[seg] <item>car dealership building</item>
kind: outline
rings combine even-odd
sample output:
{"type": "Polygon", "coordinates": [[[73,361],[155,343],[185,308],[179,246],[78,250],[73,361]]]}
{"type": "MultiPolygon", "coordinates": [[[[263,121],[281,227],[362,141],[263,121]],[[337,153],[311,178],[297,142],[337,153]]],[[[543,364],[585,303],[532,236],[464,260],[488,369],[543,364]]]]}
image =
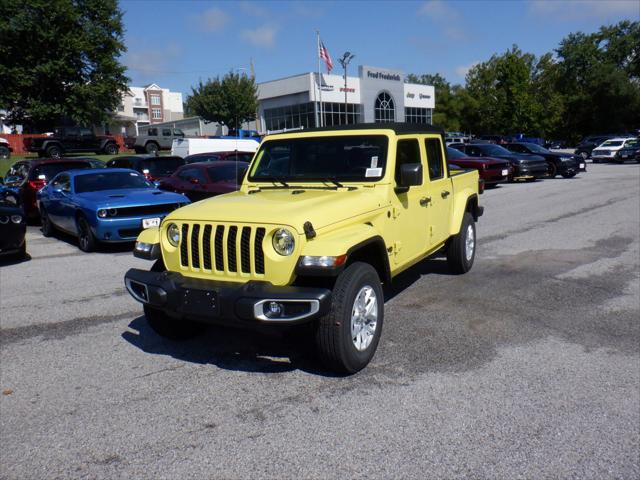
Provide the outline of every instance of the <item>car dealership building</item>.
{"type": "Polygon", "coordinates": [[[368,123],[394,121],[399,122],[431,124],[435,103],[434,86],[406,83],[404,72],[368,66],[358,66],[358,77],[347,76],[346,87],[343,75],[320,74],[321,82],[318,81],[318,73],[312,72],[261,83],[258,86],[259,111],[258,110],[259,128],[262,132],[295,128],[309,128],[323,125],[328,126],[358,123],[368,123]]]}

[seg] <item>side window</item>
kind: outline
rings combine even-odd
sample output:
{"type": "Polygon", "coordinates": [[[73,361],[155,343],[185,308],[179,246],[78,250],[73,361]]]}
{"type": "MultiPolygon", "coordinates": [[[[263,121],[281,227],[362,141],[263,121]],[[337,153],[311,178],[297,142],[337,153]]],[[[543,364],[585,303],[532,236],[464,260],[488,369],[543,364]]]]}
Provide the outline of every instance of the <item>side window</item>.
{"type": "Polygon", "coordinates": [[[482,153],[478,147],[473,147],[473,146],[467,148],[467,153],[471,156],[476,156],[474,157],[482,156],[482,153]]]}
{"type": "Polygon", "coordinates": [[[189,169],[184,169],[178,173],[177,177],[181,180],[185,181],[189,181],[190,179],[194,177],[194,172],[198,169],[191,168],[187,168],[189,169]]]}
{"type": "Polygon", "coordinates": [[[180,129],[174,129],[173,131],[173,135],[177,137],[184,137],[184,134],[182,130],[180,129]]]}
{"type": "Polygon", "coordinates": [[[172,129],[162,129],[162,136],[164,136],[168,137],[172,135],[171,130],[172,129]]]}
{"type": "Polygon", "coordinates": [[[116,168],[116,160],[110,160],[106,163],[106,167],[109,168],[116,168]]]}
{"type": "Polygon", "coordinates": [[[396,162],[396,166],[395,177],[396,183],[400,183],[400,170],[402,165],[413,163],[421,163],[419,144],[417,139],[407,139],[397,141],[396,162]]]}
{"type": "Polygon", "coordinates": [[[92,136],[92,132],[91,129],[87,128],[81,128],[80,131],[80,135],[84,137],[90,137],[92,136]]]}
{"type": "Polygon", "coordinates": [[[520,145],[515,144],[509,146],[509,150],[520,153],[527,153],[527,152],[526,148],[520,145]]]}
{"type": "Polygon", "coordinates": [[[70,177],[67,175],[62,175],[60,181],[60,187],[62,191],[67,192],[67,193],[71,191],[70,181],[70,177]]]}
{"type": "Polygon", "coordinates": [[[147,135],[150,136],[156,136],[158,135],[158,131],[157,128],[149,128],[147,131],[147,135]]]}
{"type": "Polygon", "coordinates": [[[65,129],[63,135],[69,137],[77,137],[79,133],[79,129],[75,127],[70,127],[65,129]]]}
{"type": "Polygon", "coordinates": [[[425,144],[427,156],[427,160],[429,169],[429,176],[430,180],[436,180],[444,177],[444,168],[441,144],[440,140],[436,138],[430,138],[425,140],[425,144]]]}

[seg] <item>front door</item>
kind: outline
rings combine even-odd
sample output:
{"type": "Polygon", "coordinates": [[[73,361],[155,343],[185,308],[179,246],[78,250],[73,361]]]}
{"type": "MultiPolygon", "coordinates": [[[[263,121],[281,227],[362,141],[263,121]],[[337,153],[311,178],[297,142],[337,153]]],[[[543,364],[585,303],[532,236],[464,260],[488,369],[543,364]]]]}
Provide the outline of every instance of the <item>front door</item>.
{"type": "Polygon", "coordinates": [[[427,243],[429,249],[434,247],[443,242],[449,237],[451,210],[453,194],[452,183],[446,167],[446,160],[440,136],[428,136],[424,141],[428,167],[425,173],[428,193],[427,194],[430,199],[427,209],[428,233],[427,243]]]}
{"type": "Polygon", "coordinates": [[[428,201],[425,188],[424,164],[421,159],[425,157],[421,151],[422,147],[418,138],[403,138],[396,143],[396,160],[395,181],[398,186],[400,179],[400,166],[409,163],[423,163],[423,184],[410,187],[408,191],[404,192],[396,190],[395,194],[392,199],[392,207],[389,238],[394,242],[388,247],[392,247],[392,257],[395,264],[406,264],[424,253],[427,245],[427,209],[428,201]]]}

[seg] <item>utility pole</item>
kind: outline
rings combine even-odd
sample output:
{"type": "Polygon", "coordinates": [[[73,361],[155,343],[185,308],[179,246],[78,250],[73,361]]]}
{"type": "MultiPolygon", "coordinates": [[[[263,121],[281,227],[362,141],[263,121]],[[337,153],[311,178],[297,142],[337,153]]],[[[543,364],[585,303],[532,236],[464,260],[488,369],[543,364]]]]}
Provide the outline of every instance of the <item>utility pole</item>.
{"type": "Polygon", "coordinates": [[[345,99],[344,103],[345,113],[345,124],[348,124],[348,102],[347,95],[348,91],[347,86],[347,69],[348,65],[355,55],[348,51],[346,51],[339,60],[340,63],[343,67],[344,71],[344,89],[345,99]]]}

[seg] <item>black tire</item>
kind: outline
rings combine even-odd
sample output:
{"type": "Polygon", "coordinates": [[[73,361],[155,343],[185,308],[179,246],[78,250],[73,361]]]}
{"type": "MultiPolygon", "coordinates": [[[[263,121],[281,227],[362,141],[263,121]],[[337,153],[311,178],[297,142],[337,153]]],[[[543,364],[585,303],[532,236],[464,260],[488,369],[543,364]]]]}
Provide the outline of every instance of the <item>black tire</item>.
{"type": "Polygon", "coordinates": [[[154,142],[148,142],[145,147],[146,152],[149,154],[155,154],[159,149],[159,145],[154,142]]]}
{"type": "Polygon", "coordinates": [[[46,149],[46,153],[49,158],[61,158],[63,153],[62,148],[56,145],[52,145],[46,149]]]}
{"type": "Polygon", "coordinates": [[[54,227],[45,209],[41,208],[40,212],[41,226],[41,230],[44,237],[51,237],[54,232],[54,227]]]}
{"type": "MultiPolygon", "coordinates": [[[[160,336],[173,340],[185,340],[193,337],[205,330],[206,325],[195,322],[185,319],[173,319],[160,310],[146,305],[143,306],[146,319],[152,329],[160,336]]],[[[154,272],[161,272],[166,270],[163,260],[159,259],[154,264],[150,270],[154,272]]]]}
{"type": "Polygon", "coordinates": [[[383,325],[384,315],[384,299],[382,287],[379,277],[375,269],[367,263],[355,262],[346,268],[338,277],[333,289],[331,309],[329,313],[317,321],[315,334],[316,348],[319,356],[324,364],[330,369],[339,373],[353,374],[365,367],[373,357],[378,345],[383,325]],[[366,338],[367,342],[364,346],[361,342],[362,349],[356,348],[352,331],[353,312],[355,308],[355,302],[359,295],[363,295],[367,293],[376,295],[372,297],[376,303],[372,307],[372,314],[375,307],[375,322],[370,319],[368,325],[374,324],[372,335],[365,335],[368,330],[364,326],[366,320],[361,317],[354,320],[363,322],[360,333],[365,332],[359,340],[366,338]]]}
{"type": "Polygon", "coordinates": [[[0,146],[0,159],[9,159],[10,157],[10,152],[9,148],[4,146],[0,146]]]}
{"type": "Polygon", "coordinates": [[[91,229],[89,224],[83,215],[77,218],[78,238],[78,245],[80,249],[85,252],[91,252],[95,250],[97,243],[96,239],[91,229]]]}
{"type": "Polygon", "coordinates": [[[557,167],[553,162],[549,162],[548,165],[548,169],[547,178],[555,178],[557,175],[558,171],[557,167]]]}
{"type": "Polygon", "coordinates": [[[460,231],[457,235],[453,236],[449,242],[446,252],[447,260],[450,271],[455,274],[462,274],[467,272],[471,269],[474,262],[476,251],[476,234],[475,223],[472,216],[469,212],[465,212],[462,221],[460,231]],[[467,249],[467,239],[471,234],[470,255],[467,249]]]}
{"type": "Polygon", "coordinates": [[[108,143],[104,148],[104,150],[105,154],[110,155],[117,155],[119,151],[119,148],[117,144],[113,143],[108,143]]]}
{"type": "Polygon", "coordinates": [[[566,179],[575,177],[577,173],[578,172],[573,171],[571,172],[565,172],[561,174],[563,178],[567,178],[566,179]]]}

